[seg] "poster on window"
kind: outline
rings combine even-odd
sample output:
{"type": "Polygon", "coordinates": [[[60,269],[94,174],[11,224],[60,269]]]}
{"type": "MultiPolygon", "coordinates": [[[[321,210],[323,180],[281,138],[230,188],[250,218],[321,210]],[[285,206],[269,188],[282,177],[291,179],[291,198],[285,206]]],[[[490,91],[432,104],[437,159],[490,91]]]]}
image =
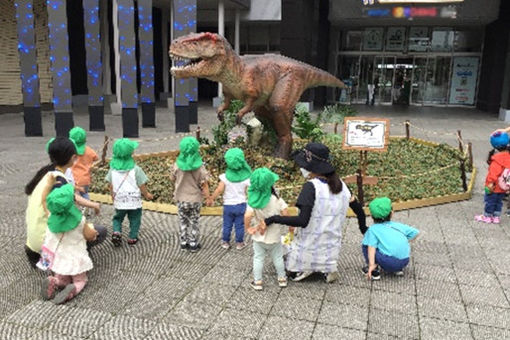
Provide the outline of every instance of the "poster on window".
{"type": "Polygon", "coordinates": [[[382,118],[346,117],[344,121],[344,138],[343,149],[367,150],[372,151],[386,151],[387,149],[389,134],[389,119],[382,118]]]}
{"type": "Polygon", "coordinates": [[[453,70],[451,82],[449,104],[473,105],[474,103],[477,82],[479,58],[477,57],[454,57],[453,64],[453,70]]]}
{"type": "Polygon", "coordinates": [[[365,51],[380,51],[382,50],[383,42],[383,34],[384,30],[381,26],[381,28],[366,28],[364,32],[363,47],[365,51]]]}
{"type": "Polygon", "coordinates": [[[405,27],[389,27],[387,31],[386,46],[386,50],[391,51],[403,51],[404,47],[405,35],[405,27]]]}

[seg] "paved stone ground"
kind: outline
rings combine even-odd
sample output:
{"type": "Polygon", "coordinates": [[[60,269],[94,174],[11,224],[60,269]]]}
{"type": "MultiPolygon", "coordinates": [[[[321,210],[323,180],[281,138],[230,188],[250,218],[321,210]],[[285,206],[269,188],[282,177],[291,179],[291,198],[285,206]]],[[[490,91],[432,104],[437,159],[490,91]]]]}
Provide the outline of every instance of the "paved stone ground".
{"type": "MultiPolygon", "coordinates": [[[[393,338],[418,339],[510,338],[510,238],[509,217],[503,217],[501,226],[473,223],[473,215],[482,211],[482,183],[487,167],[484,160],[489,149],[488,134],[502,124],[491,114],[467,109],[368,107],[360,106],[361,114],[389,117],[394,125],[390,134],[402,134],[404,130],[400,124],[408,118],[416,126],[436,131],[437,135],[412,128],[412,135],[457,145],[452,132],[460,128],[466,140],[473,142],[476,165],[480,170],[473,199],[464,202],[398,212],[393,219],[418,227],[423,234],[413,245],[411,262],[403,278],[384,276],[380,282],[367,282],[359,270],[363,263],[360,247],[361,238],[354,218],[346,222],[339,268],[342,276],[338,283],[328,284],[314,278],[300,283],[290,283],[288,288],[281,290],[276,286],[274,271],[269,263],[265,268],[267,281],[263,292],[256,292],[249,288],[252,250],[248,247],[241,251],[220,249],[221,217],[205,217],[201,219],[203,249],[195,255],[178,251],[177,218],[173,216],[145,211],[140,236],[141,242],[134,247],[114,248],[109,240],[91,251],[95,267],[89,274],[89,284],[79,296],[64,306],[55,306],[40,299],[40,285],[44,276],[28,266],[23,251],[25,237],[24,210],[27,202],[22,188],[39,167],[47,162],[43,145],[53,133],[53,115],[44,113],[44,137],[24,138],[22,117],[18,114],[0,114],[0,207],[0,339],[346,339],[376,339],[393,338]]],[[[141,139],[173,135],[173,120],[168,109],[158,108],[156,129],[140,129],[141,139]]],[[[176,148],[179,140],[175,138],[162,142],[142,142],[139,152],[159,151],[176,148]]],[[[199,121],[204,130],[216,123],[213,110],[201,105],[199,121]]],[[[107,135],[120,137],[121,117],[106,115],[107,135]]],[[[101,216],[94,221],[110,226],[112,207],[103,205],[101,216]]],[[[104,133],[89,133],[89,144],[97,149],[102,143],[104,133]]],[[[87,127],[88,115],[82,109],[75,114],[75,124],[87,127]]]]}

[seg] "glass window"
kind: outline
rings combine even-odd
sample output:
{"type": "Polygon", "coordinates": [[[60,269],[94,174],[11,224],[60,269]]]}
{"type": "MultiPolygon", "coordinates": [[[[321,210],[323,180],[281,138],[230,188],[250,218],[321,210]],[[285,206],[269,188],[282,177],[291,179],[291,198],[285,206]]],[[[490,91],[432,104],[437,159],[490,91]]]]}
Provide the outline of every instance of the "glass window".
{"type": "Polygon", "coordinates": [[[344,38],[342,44],[344,50],[351,51],[357,51],[361,50],[362,38],[362,31],[346,31],[348,32],[344,32],[343,37],[344,38]]]}
{"type": "Polygon", "coordinates": [[[468,52],[479,52],[481,51],[483,31],[479,29],[477,30],[470,30],[456,31],[454,35],[454,47],[455,51],[468,52]]]}
{"type": "Polygon", "coordinates": [[[425,52],[429,49],[430,40],[428,31],[428,27],[410,27],[409,33],[408,46],[409,51],[421,52],[425,52]]]}
{"type": "Polygon", "coordinates": [[[364,32],[363,41],[363,49],[366,51],[381,51],[383,46],[383,38],[384,28],[380,27],[375,27],[377,28],[366,28],[364,32]]]}
{"type": "Polygon", "coordinates": [[[453,47],[454,37],[454,32],[449,28],[434,28],[432,33],[431,48],[432,51],[439,51],[448,52],[452,51],[453,47]]]}

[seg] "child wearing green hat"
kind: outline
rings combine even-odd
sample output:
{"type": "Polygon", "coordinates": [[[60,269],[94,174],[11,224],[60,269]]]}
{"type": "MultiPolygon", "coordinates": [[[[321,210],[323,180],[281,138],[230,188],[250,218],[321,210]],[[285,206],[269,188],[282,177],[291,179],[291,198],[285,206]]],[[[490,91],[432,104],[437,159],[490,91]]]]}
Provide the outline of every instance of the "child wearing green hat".
{"type": "Polygon", "coordinates": [[[403,270],[409,262],[410,249],[409,242],[415,239],[420,231],[407,225],[391,221],[392,211],[392,204],[390,199],[386,197],[377,198],[370,202],[369,209],[375,224],[369,227],[364,236],[362,243],[362,249],[365,260],[368,265],[361,269],[367,276],[368,280],[379,280],[380,276],[379,267],[388,272],[393,273],[398,276],[403,275],[403,270]]]}
{"type": "Polygon", "coordinates": [[[199,238],[200,234],[199,225],[200,210],[202,205],[202,198],[209,199],[208,173],[199,152],[199,141],[195,138],[190,136],[183,138],[180,142],[180,152],[171,171],[171,178],[174,183],[174,199],[177,203],[180,226],[180,244],[181,250],[189,249],[190,252],[197,252],[200,248],[199,238]]]}
{"type": "Polygon", "coordinates": [[[138,235],[141,223],[142,211],[142,194],[146,200],[153,200],[153,195],[147,191],[146,185],[148,178],[144,172],[135,162],[132,156],[135,150],[138,146],[138,142],[126,138],[116,139],[113,148],[113,156],[110,162],[110,168],[106,177],[106,181],[110,183],[110,191],[115,209],[115,213],[113,217],[113,226],[112,243],[117,247],[121,245],[122,222],[127,214],[130,226],[129,237],[127,241],[129,245],[135,245],[138,241],[138,235]]]}
{"type": "Polygon", "coordinates": [[[225,249],[229,249],[231,233],[233,225],[235,225],[236,241],[238,250],[242,250],[246,245],[244,241],[244,216],[246,209],[246,191],[250,184],[251,169],[245,159],[243,151],[239,148],[231,148],[225,153],[224,157],[227,167],[225,172],[219,176],[220,181],[218,186],[206,203],[211,206],[213,202],[219,195],[223,193],[223,223],[222,242],[221,246],[225,249]]]}
{"type": "MultiPolygon", "coordinates": [[[[45,237],[41,259],[38,263],[38,267],[51,270],[54,274],[47,277],[43,283],[42,292],[43,298],[56,304],[60,304],[70,300],[81,292],[87,283],[87,272],[93,268],[93,264],[88,254],[86,242],[92,241],[97,237],[97,233],[91,225],[86,223],[85,218],[74,203],[74,187],[70,184],[64,184],[63,186],[56,188],[50,192],[46,199],[47,206],[50,213],[48,220],[48,230],[45,237]]],[[[54,182],[56,177],[51,177],[54,182]]]]}
{"type": "Polygon", "coordinates": [[[248,189],[248,206],[245,214],[244,221],[245,227],[247,232],[252,235],[254,255],[253,260],[253,271],[254,279],[251,283],[252,288],[256,290],[263,290],[263,285],[262,274],[265,256],[268,252],[272,258],[278,277],[278,285],[283,288],[287,286],[287,279],[285,271],[281,241],[281,225],[274,223],[270,225],[266,228],[263,222],[265,218],[275,215],[287,215],[287,204],[277,194],[273,187],[274,183],[279,179],[278,175],[274,173],[267,168],[259,168],[254,171],[249,179],[251,183],[248,189]],[[250,225],[253,218],[257,224],[254,228],[250,225]]]}
{"type": "Polygon", "coordinates": [[[76,189],[77,189],[82,197],[89,199],[88,190],[91,183],[91,168],[94,162],[95,162],[99,159],[96,153],[93,149],[86,145],[86,133],[84,129],[78,126],[76,126],[69,131],[69,138],[75,142],[76,148],[77,158],[71,169],[75,184],[76,189]]]}

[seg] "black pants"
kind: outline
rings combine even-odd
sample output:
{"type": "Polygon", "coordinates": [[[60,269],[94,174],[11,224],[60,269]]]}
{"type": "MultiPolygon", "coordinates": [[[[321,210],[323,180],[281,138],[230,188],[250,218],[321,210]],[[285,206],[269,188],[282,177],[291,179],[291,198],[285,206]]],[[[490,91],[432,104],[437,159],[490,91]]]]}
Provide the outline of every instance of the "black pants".
{"type": "MultiPolygon", "coordinates": [[[[100,226],[94,226],[94,227],[98,233],[97,237],[95,241],[87,242],[87,250],[101,243],[106,239],[107,233],[106,227],[100,226]]],[[[35,252],[27,246],[25,244],[25,252],[27,256],[27,258],[31,266],[35,269],[36,265],[40,258],[40,253],[36,252],[35,252]]]]}

